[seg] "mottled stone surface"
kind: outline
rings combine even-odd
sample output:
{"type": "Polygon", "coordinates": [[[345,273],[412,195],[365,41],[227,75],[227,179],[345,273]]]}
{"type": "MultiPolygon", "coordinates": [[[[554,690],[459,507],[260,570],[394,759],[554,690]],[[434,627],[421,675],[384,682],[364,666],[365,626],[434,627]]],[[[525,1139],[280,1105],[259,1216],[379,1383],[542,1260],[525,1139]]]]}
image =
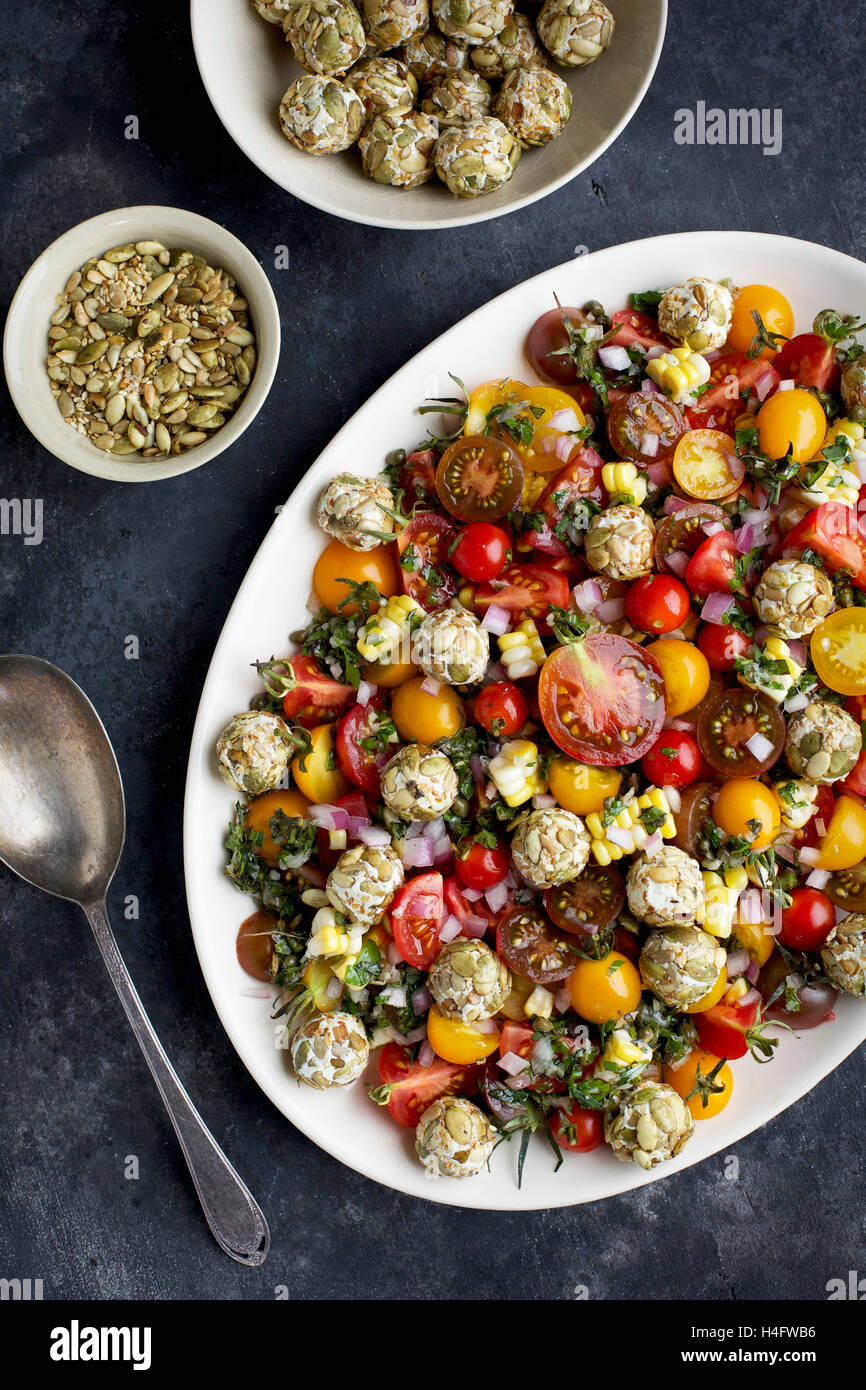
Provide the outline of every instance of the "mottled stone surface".
{"type": "Polygon", "coordinates": [[[2,1081],[0,1165],[0,1275],[44,1279],[46,1296],[269,1298],[280,1283],[295,1297],[512,1297],[568,1299],[583,1285],[591,1297],[823,1298],[827,1279],[866,1267],[862,1223],[864,1054],[853,1057],[809,1097],[736,1147],[740,1180],[725,1180],[724,1155],[623,1199],[548,1214],[490,1215],[436,1207],[386,1191],[324,1156],[281,1117],[250,1080],[218,1024],[192,951],[181,876],[181,802],[188,744],[203,673],[234,592],[280,502],[339,425],[416,349],[496,293],[575,252],[670,230],[735,226],[812,238],[858,256],[865,251],[860,57],[852,8],[793,1],[782,9],[735,0],[713,8],[672,0],[668,44],[642,112],[596,166],[546,201],[504,219],[456,232],[395,234],[340,222],[291,199],[247,162],[218,123],[195,72],[185,4],[160,0],[142,6],[71,0],[62,6],[5,4],[0,58],[3,180],[0,297],[5,310],[19,277],[48,241],[79,220],[125,201],[179,203],[224,221],[270,269],[278,243],[291,246],[291,270],[269,271],[283,312],[284,353],[268,405],[238,445],[211,467],[159,486],[127,488],[82,476],[55,462],[27,435],[4,394],[0,432],[0,495],[44,498],[46,535],[41,547],[0,536],[0,649],[36,652],[61,664],[94,698],[116,745],[128,797],[130,836],[111,904],[123,951],[165,1044],[198,1104],[267,1212],[274,1237],[271,1259],[257,1272],[233,1266],[215,1247],[202,1221],[175,1142],[78,912],[0,873],[2,1081]],[[674,111],[696,104],[784,107],[784,152],[774,159],[753,148],[680,147],[673,142],[674,111]],[[140,897],[140,922],[123,921],[126,894],[140,897]],[[126,114],[139,116],[140,140],[122,138],[126,114]],[[124,637],[139,637],[140,660],[124,660],[124,637]],[[124,1158],[139,1157],[140,1180],[124,1180],[124,1158]]]}

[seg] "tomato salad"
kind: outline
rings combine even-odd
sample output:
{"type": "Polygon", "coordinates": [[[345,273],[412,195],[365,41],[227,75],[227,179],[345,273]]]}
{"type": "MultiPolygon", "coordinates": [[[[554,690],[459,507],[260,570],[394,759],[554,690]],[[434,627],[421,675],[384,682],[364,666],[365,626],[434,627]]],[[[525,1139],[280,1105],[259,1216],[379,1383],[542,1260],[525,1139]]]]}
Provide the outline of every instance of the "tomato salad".
{"type": "Polygon", "coordinates": [[[317,518],[328,539],[312,575],[316,610],[290,656],[258,662],[262,694],[218,736],[219,770],[241,794],[227,840],[229,875],[257,904],[238,934],[237,955],[246,972],[275,986],[296,1077],[316,1089],[360,1083],[397,1124],[413,1129],[418,1157],[430,1175],[462,1178],[481,1172],[499,1141],[519,1134],[519,1169],[536,1130],[561,1154],[608,1145],[618,1159],[649,1169],[682,1153],[696,1126],[729,1104],[738,1059],[772,1060],[781,1023],[799,1033],[831,1020],[840,995],[866,992],[866,536],[866,362],[855,317],[827,309],[803,332],[779,289],[692,278],[677,286],[638,293],[609,316],[600,303],[548,309],[527,334],[528,367],[541,384],[496,379],[419,408],[443,423],[411,452],[396,449],[377,478],[339,473],[321,494],[317,518]]]}

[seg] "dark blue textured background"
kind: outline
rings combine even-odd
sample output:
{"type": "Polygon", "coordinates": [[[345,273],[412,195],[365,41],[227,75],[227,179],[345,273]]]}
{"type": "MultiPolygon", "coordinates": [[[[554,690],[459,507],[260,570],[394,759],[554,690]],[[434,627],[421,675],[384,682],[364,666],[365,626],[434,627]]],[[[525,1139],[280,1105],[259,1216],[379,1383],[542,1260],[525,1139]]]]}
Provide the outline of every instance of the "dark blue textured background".
{"type": "Polygon", "coordinates": [[[667,43],[647,100],[625,133],[595,166],[557,194],[513,216],[462,231],[395,234],[340,222],[294,201],[247,163],[218,123],[196,74],[184,3],[81,0],[39,4],[2,0],[0,103],[3,175],[0,292],[4,313],[21,274],[50,240],[84,217],[129,202],[177,203],[216,218],[245,241],[269,271],[283,313],[284,345],[279,375],[265,409],[240,442],[214,465],[159,486],[122,488],[65,469],[29,437],[4,394],[0,431],[0,495],[44,498],[46,538],[40,547],[0,537],[0,649],[36,652],[64,666],[94,699],[115,742],[128,797],[129,840],[112,899],[119,942],[166,1047],[207,1119],[266,1210],[274,1236],[271,1258],[258,1272],[234,1266],[207,1233],[171,1131],[77,909],[41,897],[5,872],[0,873],[0,1070],[0,1276],[43,1278],[47,1297],[271,1298],[277,1284],[299,1298],[569,1297],[583,1284],[591,1297],[824,1298],[827,1279],[866,1266],[862,1210],[863,1050],[799,1104],[736,1147],[741,1179],[725,1180],[722,1155],[633,1195],[571,1210],[509,1216],[442,1209],[387,1191],[337,1164],[296,1133],[259,1092],[234,1054],[211,1007],[192,948],[182,887],[181,804],[188,742],[205,667],[235,590],[280,502],[339,425],[416,349],[488,298],[574,252],[677,229],[732,227],[796,235],[864,255],[862,34],[856,6],[672,0],[667,43]],[[697,103],[784,108],[784,150],[774,159],[753,148],[686,148],[673,143],[674,110],[697,103]],[[291,246],[291,269],[270,271],[278,243],[291,246]],[[140,897],[141,921],[123,922],[124,895],[140,897]],[[139,635],[141,660],[124,660],[125,635],[139,635]],[[141,1179],[124,1180],[125,1155],[139,1155],[141,1179]],[[123,118],[139,116],[140,140],[123,139],[123,118]]]}

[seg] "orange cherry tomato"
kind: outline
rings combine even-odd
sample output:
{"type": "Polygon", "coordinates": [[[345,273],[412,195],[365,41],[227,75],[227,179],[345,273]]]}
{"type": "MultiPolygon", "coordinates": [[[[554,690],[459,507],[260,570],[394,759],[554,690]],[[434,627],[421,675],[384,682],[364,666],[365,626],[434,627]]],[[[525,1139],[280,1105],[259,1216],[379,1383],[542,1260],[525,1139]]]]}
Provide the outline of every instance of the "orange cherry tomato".
{"type": "MultiPolygon", "coordinates": [[[[758,313],[766,329],[787,339],[791,337],[794,326],[794,315],[790,303],[781,292],[770,286],[757,284],[744,287],[735,295],[732,320],[725,346],[727,350],[747,353],[758,331],[752,311],[758,313]]],[[[764,346],[760,355],[765,358],[772,358],[775,354],[774,350],[764,346]]]]}
{"type": "Polygon", "coordinates": [[[339,768],[336,758],[336,725],[324,724],[310,730],[312,746],[305,758],[297,757],[292,762],[292,774],[295,782],[303,795],[313,804],[333,804],[339,796],[343,794],[349,785],[339,768]]]}
{"type": "Polygon", "coordinates": [[[277,866],[280,848],[272,839],[269,821],[279,809],[287,818],[305,819],[310,802],[302,793],[296,790],[273,790],[258,796],[251,802],[245,818],[244,826],[247,831],[252,831],[264,834],[264,841],[257,851],[258,856],[273,868],[277,866]]]}
{"type": "Polygon", "coordinates": [[[453,687],[442,684],[436,694],[430,694],[422,688],[424,678],[415,677],[399,686],[391,698],[391,712],[394,723],[401,738],[431,744],[441,739],[453,737],[465,726],[465,716],[462,701],[453,687]]]}
{"type": "Polygon", "coordinates": [[[811,636],[810,653],[817,675],[824,685],[844,695],[866,695],[866,608],[839,608],[823,621],[811,636]]]}
{"type": "Polygon", "coordinates": [[[632,1011],[640,1001],[642,990],[640,974],[629,958],[617,951],[612,951],[599,960],[581,959],[567,982],[573,1006],[578,1014],[588,1022],[602,1024],[632,1011]]]}
{"type": "Polygon", "coordinates": [[[731,778],[722,786],[714,803],[713,820],[729,836],[744,836],[750,841],[752,850],[764,849],[778,836],[781,826],[780,808],[777,796],[760,781],[748,778],[731,778]]]}
{"type": "Polygon", "coordinates": [[[790,448],[794,461],[801,462],[813,459],[822,445],[827,431],[827,418],[821,404],[813,393],[800,387],[787,391],[778,391],[764,402],[755,418],[760,450],[773,460],[785,458],[790,448]]]}
{"type": "Polygon", "coordinates": [[[698,429],[689,431],[681,436],[675,447],[672,467],[677,482],[687,495],[702,500],[728,499],[736,491],[744,473],[731,467],[731,459],[735,457],[736,445],[734,439],[723,431],[712,429],[698,429]]]}
{"type": "Polygon", "coordinates": [[[363,679],[372,684],[384,689],[393,689],[403,684],[410,679],[420,674],[420,668],[412,662],[403,662],[383,663],[370,662],[362,664],[361,673],[363,679]]]}
{"type": "Polygon", "coordinates": [[[490,1031],[483,1031],[472,1025],[443,1015],[434,1004],[429,1011],[427,1021],[427,1039],[437,1056],[448,1062],[460,1064],[482,1061],[496,1051],[500,1042],[500,1033],[497,1027],[490,1031]]]}
{"type": "Polygon", "coordinates": [[[705,1104],[700,1094],[689,1097],[696,1084],[698,1068],[702,1077],[708,1076],[721,1059],[700,1048],[694,1048],[681,1062],[674,1066],[667,1064],[663,1065],[662,1078],[686,1103],[692,1117],[696,1120],[714,1117],[724,1110],[731,1098],[733,1087],[733,1077],[729,1066],[725,1063],[717,1074],[712,1086],[723,1086],[720,1092],[713,1090],[707,1095],[705,1104]]]}
{"type": "MultiPolygon", "coordinates": [[[[350,580],[356,583],[372,582],[382,597],[387,598],[401,592],[391,545],[382,545],[366,552],[354,551],[335,538],[328,544],[316,563],[313,574],[313,588],[322,605],[332,613],[337,613],[340,601],[350,593],[349,587],[341,580],[350,580]]],[[[348,617],[357,612],[357,605],[347,604],[339,611],[348,617]]]]}
{"type": "MultiPolygon", "coordinates": [[[[501,432],[509,437],[525,468],[541,474],[558,470],[569,460],[560,458],[555,451],[559,439],[585,427],[585,416],[572,395],[550,386],[531,387],[515,380],[487,382],[471,393],[464,433],[470,435],[501,432]],[[503,417],[518,424],[527,436],[527,442],[514,438],[499,420],[503,417]],[[561,412],[568,412],[568,418],[557,423],[568,425],[565,429],[552,426],[550,421],[561,412]]],[[[574,450],[580,448],[580,441],[574,439],[574,450]]]]}
{"type": "Polygon", "coordinates": [[[662,638],[648,645],[645,650],[655,657],[661,667],[665,688],[665,707],[667,716],[675,718],[694,708],[706,696],[710,683],[710,667],[702,651],[695,645],[678,638],[662,638]]]}
{"type": "Polygon", "coordinates": [[[723,966],[715,983],[707,993],[695,1003],[683,1010],[684,1013],[692,1014],[705,1012],[718,1003],[725,992],[728,985],[726,968],[723,966]]]}
{"type": "Polygon", "coordinates": [[[852,868],[866,857],[866,808],[861,801],[849,795],[843,794],[836,798],[828,827],[825,835],[818,845],[818,868],[835,871],[852,868]]]}

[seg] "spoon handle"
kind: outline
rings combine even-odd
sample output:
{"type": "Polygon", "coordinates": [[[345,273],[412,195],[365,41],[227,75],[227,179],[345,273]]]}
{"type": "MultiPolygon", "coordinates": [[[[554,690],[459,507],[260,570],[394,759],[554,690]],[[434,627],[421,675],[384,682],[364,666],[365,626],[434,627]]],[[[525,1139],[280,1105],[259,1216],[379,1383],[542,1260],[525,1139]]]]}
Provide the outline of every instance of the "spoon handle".
{"type": "Polygon", "coordinates": [[[208,1224],[218,1244],[234,1260],[250,1266],[260,1265],[267,1257],[270,1239],[268,1227],[262,1211],[216,1142],[193,1104],[165,1053],[142,1004],[116,943],[104,901],[84,906],[105,964],[163,1100],[183,1151],[208,1224]]]}

